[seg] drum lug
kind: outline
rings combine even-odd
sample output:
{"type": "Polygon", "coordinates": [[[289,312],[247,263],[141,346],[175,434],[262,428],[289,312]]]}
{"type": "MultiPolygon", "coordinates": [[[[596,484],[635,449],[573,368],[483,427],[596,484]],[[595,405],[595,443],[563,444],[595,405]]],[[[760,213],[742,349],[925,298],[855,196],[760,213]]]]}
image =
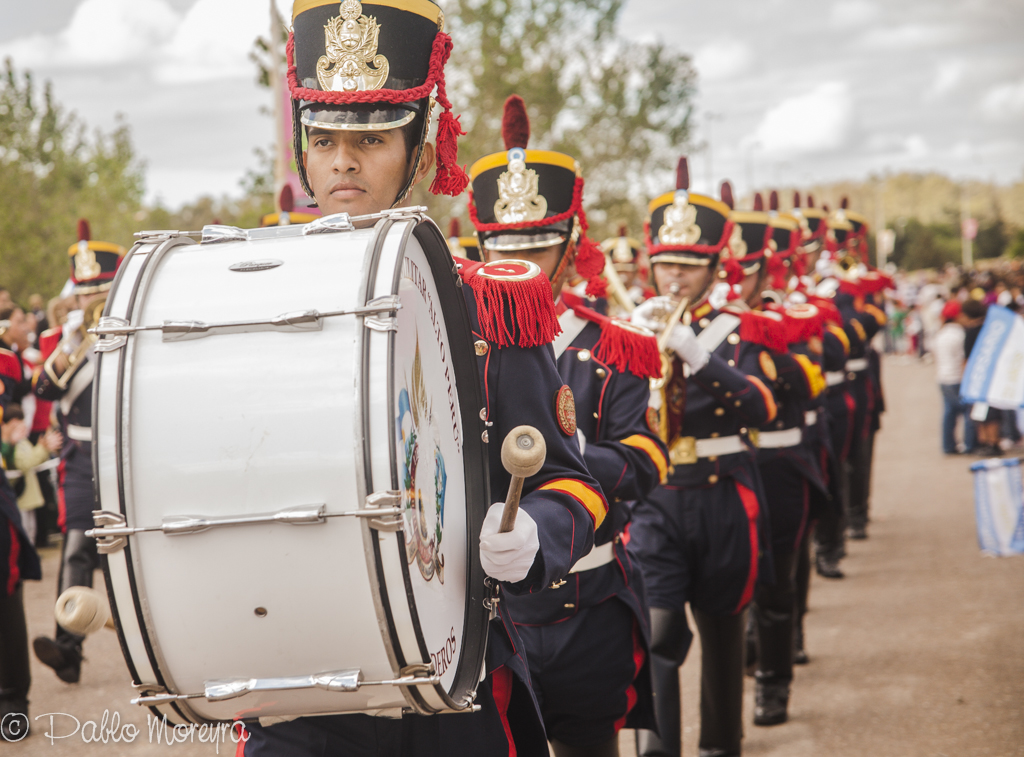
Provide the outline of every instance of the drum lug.
{"type": "Polygon", "coordinates": [[[126,524],[125,516],[116,512],[101,510],[96,510],[92,512],[94,523],[97,528],[86,532],[86,536],[96,538],[97,544],[97,550],[99,554],[113,554],[125,548],[128,542],[126,536],[121,534],[109,535],[103,535],[103,528],[123,528],[126,524]]]}
{"type": "Polygon", "coordinates": [[[352,231],[355,229],[351,218],[348,213],[338,213],[320,217],[308,223],[303,227],[302,232],[303,236],[318,234],[352,231]]]}
{"type": "MultiPolygon", "coordinates": [[[[97,340],[94,346],[94,351],[102,353],[111,352],[121,348],[127,343],[127,337],[121,333],[116,335],[112,335],[108,338],[102,338],[97,340]]],[[[103,329],[108,328],[112,330],[128,327],[130,323],[125,319],[109,316],[105,317],[101,317],[97,323],[97,327],[103,329]]]]}
{"type": "Polygon", "coordinates": [[[214,225],[205,225],[202,230],[201,244],[213,244],[238,241],[247,241],[249,238],[247,232],[241,228],[224,225],[214,225]]]}
{"type": "Polygon", "coordinates": [[[369,517],[368,526],[374,530],[386,532],[397,532],[403,530],[403,518],[399,509],[401,505],[401,492],[393,490],[371,493],[366,497],[364,510],[359,513],[364,517],[369,517]],[[381,516],[371,517],[374,510],[382,510],[381,516]]]}
{"type": "Polygon", "coordinates": [[[397,332],[397,319],[393,317],[382,318],[378,317],[366,317],[364,320],[364,325],[371,330],[379,332],[397,332]]]}

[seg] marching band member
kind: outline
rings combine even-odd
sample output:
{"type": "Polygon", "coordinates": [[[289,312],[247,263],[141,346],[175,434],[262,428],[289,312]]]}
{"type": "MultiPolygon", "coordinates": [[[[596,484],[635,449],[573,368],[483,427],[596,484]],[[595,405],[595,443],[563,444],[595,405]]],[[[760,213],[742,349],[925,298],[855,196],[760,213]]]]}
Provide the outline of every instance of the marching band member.
{"type": "Polygon", "coordinates": [[[519,258],[537,263],[550,281],[563,332],[554,341],[558,370],[575,400],[576,414],[561,430],[578,437],[588,469],[601,485],[612,509],[597,527],[594,549],[576,564],[570,575],[536,594],[508,597],[509,608],[525,646],[534,687],[555,755],[618,755],[617,731],[623,726],[655,728],[648,666],[649,627],[640,568],[626,552],[630,513],[627,503],[643,497],[659,483],[667,469],[667,452],[648,416],[649,379],[661,374],[655,336],[628,323],[602,315],[563,287],[574,271],[588,279],[587,290],[595,295],[603,289],[604,256],[587,237],[579,165],[569,155],[527,149],[529,124],[522,99],[514,94],[506,101],[503,125],[506,152],[486,156],[472,166],[471,216],[479,233],[486,262],[519,258]],[[532,190],[518,198],[529,211],[520,215],[507,203],[509,186],[500,182],[518,160],[532,190]]]}
{"type": "Polygon", "coordinates": [[[653,288],[647,283],[648,273],[641,265],[643,250],[643,244],[638,240],[628,236],[626,225],[619,226],[617,236],[604,240],[601,245],[603,252],[609,257],[611,266],[621,282],[626,294],[635,307],[656,294],[653,288]]]}
{"type": "Polygon", "coordinates": [[[689,299],[681,322],[659,323],[656,314],[680,309],[672,297],[657,297],[635,309],[633,322],[660,332],[672,354],[672,370],[664,387],[652,395],[652,403],[659,408],[662,437],[668,443],[671,464],[667,482],[635,507],[630,546],[642,563],[651,608],[653,676],[660,737],[649,731],[638,731],[638,755],[680,755],[681,745],[679,672],[692,638],[684,610],[689,602],[701,637],[702,661],[700,754],[708,757],[740,754],[742,735],[743,650],[743,612],[753,597],[763,545],[763,495],[749,430],[771,422],[778,414],[765,371],[772,359],[763,345],[767,315],[751,314],[744,318],[709,301],[723,251],[740,232],[729,219],[730,209],[724,202],[688,191],[688,172],[684,158],[677,169],[677,189],[653,200],[649,205],[648,248],[657,291],[689,299]]]}
{"type": "Polygon", "coordinates": [[[294,195],[291,185],[285,184],[280,191],[278,201],[279,211],[261,216],[260,227],[286,226],[293,224],[304,224],[315,220],[318,216],[310,213],[294,211],[294,195]]]}
{"type": "MultiPolygon", "coordinates": [[[[487,574],[501,583],[501,595],[490,628],[484,679],[477,692],[478,713],[432,717],[409,716],[396,720],[357,714],[306,718],[264,727],[253,724],[240,754],[247,755],[453,755],[547,755],[547,742],[520,640],[508,612],[507,594],[536,592],[562,578],[593,545],[594,532],[609,510],[598,483],[588,474],[577,442],[565,430],[575,412],[570,393],[558,373],[549,345],[556,335],[557,321],[548,280],[529,263],[512,261],[477,264],[464,260],[457,262],[473,327],[478,365],[487,400],[482,415],[488,423],[490,481],[493,491],[506,491],[511,479],[500,462],[501,439],[515,426],[531,424],[545,436],[548,456],[540,472],[525,482],[514,530],[499,534],[503,504],[498,502],[489,508],[480,537],[480,559],[487,574]]],[[[377,3],[306,1],[295,3],[288,75],[293,102],[296,156],[302,182],[325,215],[346,212],[353,216],[375,213],[403,204],[411,187],[425,178],[437,158],[438,170],[431,188],[435,193],[460,194],[469,180],[457,165],[456,137],[460,130],[445,94],[443,68],[452,47],[438,6],[424,0],[389,0],[377,3]],[[350,53],[340,35],[372,26],[371,47],[350,53]],[[436,146],[426,141],[433,99],[442,107],[436,146]]]]}
{"type": "Polygon", "coordinates": [[[479,242],[475,234],[471,236],[462,236],[460,233],[460,224],[457,218],[450,219],[449,227],[448,244],[453,257],[460,258],[464,258],[476,262],[481,262],[479,242]]]}
{"type": "MultiPolygon", "coordinates": [[[[774,581],[759,581],[752,606],[752,626],[756,640],[756,682],[754,724],[765,726],[786,722],[793,663],[797,554],[808,521],[811,488],[827,495],[819,464],[810,447],[804,444],[807,405],[825,389],[820,367],[809,355],[808,343],[813,336],[820,343],[820,315],[813,305],[784,307],[779,301],[787,280],[787,260],[795,253],[800,236],[798,220],[792,216],[778,213],[778,193],[772,192],[769,212],[733,213],[730,217],[742,230],[742,243],[733,248],[744,274],[741,284],[741,301],[754,311],[763,311],[777,318],[775,348],[764,368],[770,379],[778,410],[777,418],[759,428],[757,457],[771,525],[774,581]],[[765,302],[765,294],[775,295],[776,301],[765,302]],[[769,285],[776,291],[764,292],[769,285]]],[[[757,195],[754,208],[759,208],[761,197],[757,195]]]]}
{"type": "MultiPolygon", "coordinates": [[[[91,240],[88,222],[79,220],[78,241],[69,248],[71,275],[79,311],[65,325],[63,338],[33,377],[33,392],[38,398],[58,402],[58,416],[64,438],[60,468],[60,523],[65,533],[58,584],[58,596],[68,587],[93,585],[93,573],[100,565],[95,541],[84,533],[93,527],[92,511],[96,509],[93,478],[92,441],[92,392],[95,364],[94,341],[86,331],[99,316],[116,272],[127,250],[119,245],[91,240]]],[[[79,682],[84,637],[72,633],[58,625],[54,639],[40,635],[32,642],[37,659],[54,670],[59,678],[68,683],[79,682]]]]}

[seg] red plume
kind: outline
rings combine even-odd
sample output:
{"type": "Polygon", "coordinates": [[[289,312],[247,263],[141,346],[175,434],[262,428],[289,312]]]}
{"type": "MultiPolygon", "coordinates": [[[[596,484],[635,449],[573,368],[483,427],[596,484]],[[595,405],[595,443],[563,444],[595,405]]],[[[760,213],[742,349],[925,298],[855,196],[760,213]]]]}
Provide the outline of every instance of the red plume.
{"type": "Polygon", "coordinates": [[[756,193],[754,199],[754,203],[753,207],[754,211],[763,211],[764,207],[763,199],[761,193],[756,193]]]}
{"type": "Polygon", "coordinates": [[[766,259],[766,270],[770,278],[770,283],[772,288],[781,290],[786,288],[787,271],[787,267],[781,255],[776,254],[766,259]]]}
{"type": "Polygon", "coordinates": [[[734,209],[735,205],[732,187],[730,181],[722,181],[720,189],[720,194],[722,202],[727,205],[730,209],[734,209]]]}
{"type": "Polygon", "coordinates": [[[795,190],[793,202],[794,208],[800,208],[801,204],[801,197],[799,192],[795,190]]]}
{"type": "Polygon", "coordinates": [[[530,134],[530,124],[523,99],[517,95],[510,95],[505,102],[502,124],[502,135],[506,151],[517,147],[525,149],[528,145],[530,134]]]}
{"type": "Polygon", "coordinates": [[[823,212],[828,213],[829,213],[829,206],[828,204],[824,204],[822,207],[823,212]]]}
{"type": "Polygon", "coordinates": [[[78,220],[78,240],[90,241],[91,237],[90,227],[88,222],[84,217],[78,220]]]}
{"type": "Polygon", "coordinates": [[[294,197],[292,188],[290,184],[285,184],[282,188],[279,197],[279,206],[281,211],[291,213],[294,209],[294,197]]]}
{"type": "Polygon", "coordinates": [[[845,196],[841,198],[840,207],[844,210],[848,208],[849,204],[848,197],[845,196]]]}
{"type": "Polygon", "coordinates": [[[745,273],[741,264],[735,258],[731,257],[722,262],[722,277],[731,287],[741,283],[745,277],[745,273]]]}
{"type": "Polygon", "coordinates": [[[813,195],[809,194],[808,193],[807,200],[807,207],[811,208],[815,208],[815,203],[813,195]]]}
{"type": "Polygon", "coordinates": [[[627,227],[624,223],[618,227],[618,237],[627,237],[627,227]]]}
{"type": "Polygon", "coordinates": [[[679,159],[677,166],[676,179],[676,190],[689,190],[690,182],[687,158],[684,156],[679,159]]]}
{"type": "Polygon", "coordinates": [[[459,219],[455,218],[451,218],[449,225],[449,231],[448,238],[457,238],[461,236],[460,231],[460,224],[459,219]]]}
{"type": "Polygon", "coordinates": [[[779,211],[779,198],[777,190],[772,190],[769,197],[769,209],[772,211],[779,211]]]}

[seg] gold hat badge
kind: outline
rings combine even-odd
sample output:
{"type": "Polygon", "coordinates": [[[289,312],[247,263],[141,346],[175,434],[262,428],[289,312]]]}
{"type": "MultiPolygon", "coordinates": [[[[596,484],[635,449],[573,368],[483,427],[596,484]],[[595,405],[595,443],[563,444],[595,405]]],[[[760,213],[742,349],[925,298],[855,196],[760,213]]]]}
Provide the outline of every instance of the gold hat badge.
{"type": "Polygon", "coordinates": [[[686,192],[676,191],[673,204],[664,211],[664,222],[658,234],[659,240],[662,245],[687,246],[695,244],[701,238],[701,229],[696,223],[696,208],[688,202],[688,196],[686,192]]]}
{"type": "Polygon", "coordinates": [[[325,26],[325,53],[317,62],[317,77],[322,90],[350,92],[381,89],[388,76],[389,62],[385,56],[377,54],[380,28],[375,18],[362,15],[362,6],[359,0],[344,0],[340,6],[340,15],[330,20],[325,26]]]}
{"type": "Polygon", "coordinates": [[[498,187],[499,199],[495,202],[494,211],[497,222],[503,224],[513,224],[540,220],[545,217],[547,210],[547,200],[539,194],[539,178],[535,170],[526,168],[526,152],[521,148],[514,148],[508,151],[508,170],[498,177],[498,187]]]}
{"type": "Polygon", "coordinates": [[[96,258],[95,252],[89,248],[89,243],[85,240],[80,240],[78,244],[78,250],[75,256],[75,278],[80,281],[89,281],[100,275],[102,269],[96,258]]]}
{"type": "Polygon", "coordinates": [[[733,257],[738,258],[743,258],[747,255],[748,247],[742,235],[742,229],[741,225],[737,223],[733,227],[728,243],[728,247],[731,252],[733,257]]]}

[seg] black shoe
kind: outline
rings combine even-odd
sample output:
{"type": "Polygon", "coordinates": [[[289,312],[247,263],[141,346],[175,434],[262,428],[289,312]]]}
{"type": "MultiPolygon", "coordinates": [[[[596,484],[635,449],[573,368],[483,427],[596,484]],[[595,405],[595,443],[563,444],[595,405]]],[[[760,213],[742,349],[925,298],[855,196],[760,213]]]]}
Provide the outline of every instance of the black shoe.
{"type": "Polygon", "coordinates": [[[838,566],[838,561],[820,554],[816,556],[815,565],[816,571],[819,575],[825,578],[836,579],[840,579],[844,578],[844,574],[838,566]]]}
{"type": "Polygon", "coordinates": [[[804,665],[809,663],[809,659],[804,648],[804,640],[802,627],[798,625],[795,629],[794,634],[793,664],[800,665],[804,665]]]}
{"type": "Polygon", "coordinates": [[[768,726],[780,724],[786,722],[788,717],[789,682],[768,683],[759,681],[756,685],[755,694],[755,705],[754,724],[758,726],[768,726]]]}
{"type": "Polygon", "coordinates": [[[33,649],[40,662],[54,669],[58,677],[66,683],[75,683],[79,682],[82,657],[80,649],[76,647],[68,647],[60,644],[56,641],[47,637],[40,636],[33,640],[33,649]]]}
{"type": "Polygon", "coordinates": [[[699,749],[699,757],[740,757],[740,753],[735,751],[731,751],[724,749],[715,748],[705,749],[699,749]]]}
{"type": "Polygon", "coordinates": [[[21,740],[27,736],[30,730],[27,699],[0,700],[0,741],[13,743],[21,740]]]}
{"type": "Polygon", "coordinates": [[[866,540],[868,537],[866,529],[864,526],[851,526],[848,530],[847,535],[849,539],[858,540],[866,540]]]}

